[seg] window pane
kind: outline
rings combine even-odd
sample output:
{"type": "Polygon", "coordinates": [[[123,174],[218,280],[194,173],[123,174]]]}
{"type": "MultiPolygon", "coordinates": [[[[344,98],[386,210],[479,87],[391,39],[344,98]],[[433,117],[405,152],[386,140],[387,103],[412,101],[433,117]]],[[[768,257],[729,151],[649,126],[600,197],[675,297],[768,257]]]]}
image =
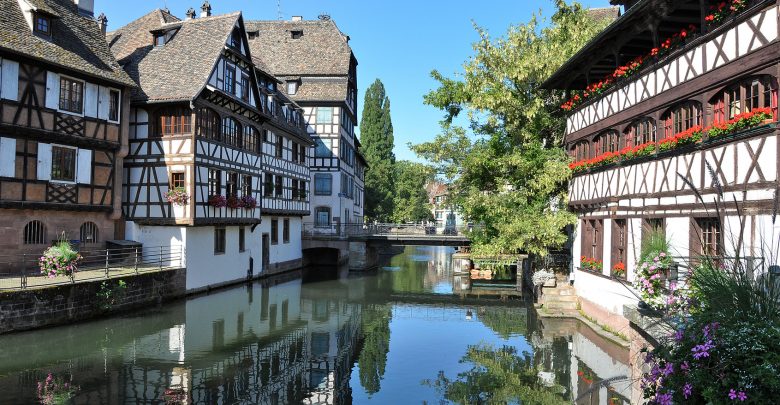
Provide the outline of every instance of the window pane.
{"type": "Polygon", "coordinates": [[[331,143],[331,139],[324,139],[318,138],[314,140],[316,141],[315,157],[332,157],[331,143]]]}
{"type": "Polygon", "coordinates": [[[333,121],[333,107],[317,107],[317,113],[316,124],[331,124],[333,121]]]}

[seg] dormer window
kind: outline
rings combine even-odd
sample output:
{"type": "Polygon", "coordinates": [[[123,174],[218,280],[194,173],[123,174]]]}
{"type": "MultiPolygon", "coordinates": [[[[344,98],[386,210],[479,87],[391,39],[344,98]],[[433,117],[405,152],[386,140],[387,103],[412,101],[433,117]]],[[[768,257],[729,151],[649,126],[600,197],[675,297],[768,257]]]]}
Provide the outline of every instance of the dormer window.
{"type": "Polygon", "coordinates": [[[248,31],[247,33],[250,40],[259,38],[259,31],[248,31]]]}
{"type": "Polygon", "coordinates": [[[288,81],[287,84],[287,93],[290,95],[294,95],[297,93],[298,87],[298,82],[296,81],[288,81]]]}
{"type": "Polygon", "coordinates": [[[166,35],[164,34],[156,34],[154,37],[154,46],[158,47],[161,46],[165,45],[166,41],[166,35]]]}
{"type": "Polygon", "coordinates": [[[294,39],[299,39],[303,37],[303,31],[301,30],[293,30],[295,31],[291,31],[291,38],[294,39]]]}
{"type": "Polygon", "coordinates": [[[46,36],[51,36],[51,17],[42,14],[34,13],[33,16],[34,21],[33,28],[35,33],[46,36]]]}
{"type": "Polygon", "coordinates": [[[176,29],[170,29],[164,32],[153,32],[153,43],[155,47],[163,46],[164,45],[171,41],[171,40],[178,30],[176,29]]]}

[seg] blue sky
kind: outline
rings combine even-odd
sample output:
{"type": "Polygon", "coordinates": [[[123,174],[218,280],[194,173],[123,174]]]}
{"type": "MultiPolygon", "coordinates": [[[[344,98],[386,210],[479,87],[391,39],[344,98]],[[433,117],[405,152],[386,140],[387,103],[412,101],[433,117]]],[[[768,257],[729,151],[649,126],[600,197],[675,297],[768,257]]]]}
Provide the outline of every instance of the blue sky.
{"type": "MultiPolygon", "coordinates": [[[[534,12],[541,10],[549,16],[553,7],[553,0],[396,0],[388,1],[366,0],[280,0],[283,18],[300,15],[307,19],[314,19],[321,13],[330,14],[343,32],[351,37],[351,45],[359,63],[358,72],[360,110],[365,88],[377,78],[383,81],[391,101],[396,146],[395,151],[398,159],[413,159],[414,155],[407,148],[407,142],[417,143],[432,139],[439,131],[439,121],[443,115],[439,110],[422,104],[423,95],[437,86],[430,76],[430,70],[437,69],[449,77],[460,71],[462,65],[472,53],[472,43],[478,39],[471,21],[485,28],[495,37],[503,35],[511,24],[527,21],[534,12]]],[[[105,12],[109,19],[109,30],[113,30],[156,8],[168,7],[176,16],[183,17],[189,6],[198,9],[203,0],[172,0],[120,1],[96,0],[96,13],[105,12]]],[[[246,19],[278,19],[277,0],[211,0],[214,15],[241,10],[246,19]]],[[[580,0],[587,7],[604,7],[609,5],[609,0],[580,0]]]]}

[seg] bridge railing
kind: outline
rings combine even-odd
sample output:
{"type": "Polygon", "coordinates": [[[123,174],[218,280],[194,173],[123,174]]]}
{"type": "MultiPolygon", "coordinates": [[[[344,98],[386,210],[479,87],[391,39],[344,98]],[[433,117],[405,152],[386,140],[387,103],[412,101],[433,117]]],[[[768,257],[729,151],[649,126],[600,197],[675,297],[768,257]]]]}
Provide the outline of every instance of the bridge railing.
{"type": "Polygon", "coordinates": [[[406,224],[372,223],[360,224],[329,224],[303,223],[303,237],[314,237],[318,236],[329,237],[383,236],[462,236],[474,227],[468,226],[437,226],[434,224],[415,224],[417,223],[406,224]]]}

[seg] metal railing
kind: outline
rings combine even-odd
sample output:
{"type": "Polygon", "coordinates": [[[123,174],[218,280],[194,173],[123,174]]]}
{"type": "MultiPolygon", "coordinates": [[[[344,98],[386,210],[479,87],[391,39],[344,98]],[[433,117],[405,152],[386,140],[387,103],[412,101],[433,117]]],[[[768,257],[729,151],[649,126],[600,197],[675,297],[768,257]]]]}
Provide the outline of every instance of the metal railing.
{"type": "Polygon", "coordinates": [[[92,281],[166,270],[185,267],[185,252],[183,246],[158,246],[156,247],[134,247],[98,250],[84,250],[78,251],[82,257],[79,263],[77,271],[68,276],[49,277],[41,272],[39,261],[42,254],[0,255],[0,290],[21,290],[32,288],[92,281]]]}
{"type": "Polygon", "coordinates": [[[303,223],[303,237],[328,236],[336,237],[369,236],[410,236],[421,237],[428,236],[432,237],[436,236],[441,237],[462,237],[466,235],[468,231],[472,230],[474,226],[438,226],[431,224],[390,224],[386,223],[364,224],[327,224],[303,223]]]}

